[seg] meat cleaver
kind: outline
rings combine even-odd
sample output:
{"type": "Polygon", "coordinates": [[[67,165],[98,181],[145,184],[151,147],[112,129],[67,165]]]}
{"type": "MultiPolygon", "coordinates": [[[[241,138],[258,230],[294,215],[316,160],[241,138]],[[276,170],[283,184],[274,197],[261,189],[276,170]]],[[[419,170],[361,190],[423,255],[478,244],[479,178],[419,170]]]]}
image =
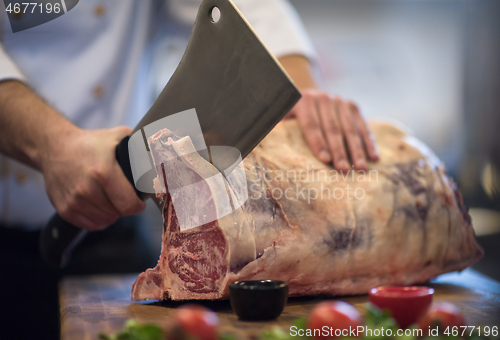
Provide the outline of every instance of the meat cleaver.
{"type": "MultiPolygon", "coordinates": [[[[134,186],[137,194],[142,200],[151,195],[140,188],[152,187],[152,181],[156,174],[148,159],[140,163],[135,162],[135,167],[149,168],[138,179],[129,159],[139,159],[134,154],[138,148],[149,151],[146,140],[149,136],[144,131],[154,125],[157,131],[163,128],[172,130],[172,126],[161,126],[161,122],[177,114],[195,109],[204,142],[208,148],[212,146],[227,146],[238,150],[242,158],[246,157],[251,151],[271,130],[299,100],[301,96],[289,77],[259,39],[238,10],[230,0],[203,0],[199,9],[191,36],[181,62],[161,93],[150,109],[135,128],[130,136],[124,138],[116,147],[116,158],[127,178],[134,186]],[[134,146],[130,150],[131,140],[135,140],[134,146]]],[[[57,267],[66,266],[74,249],[86,235],[86,231],[69,224],[56,214],[42,230],[39,242],[42,258],[48,263],[57,267]]],[[[209,151],[199,149],[199,154],[214,165],[218,169],[225,169],[236,161],[237,156],[232,153],[218,157],[216,161],[210,157],[209,151]]],[[[178,135],[182,137],[182,131],[177,131],[178,135]]]]}

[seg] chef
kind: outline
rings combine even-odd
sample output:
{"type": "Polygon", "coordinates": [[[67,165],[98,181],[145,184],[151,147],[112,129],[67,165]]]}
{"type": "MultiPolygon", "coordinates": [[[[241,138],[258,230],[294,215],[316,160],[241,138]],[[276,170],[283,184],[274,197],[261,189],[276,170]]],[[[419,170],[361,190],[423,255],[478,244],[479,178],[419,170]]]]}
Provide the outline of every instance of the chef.
{"type": "MultiPolygon", "coordinates": [[[[145,209],[145,203],[138,199],[115,159],[115,146],[139,120],[152,102],[140,105],[145,86],[140,81],[151,55],[161,31],[163,38],[188,37],[201,0],[146,1],[142,0],[85,0],[63,15],[51,21],[24,31],[12,33],[4,7],[0,6],[0,230],[40,229],[56,210],[67,221],[81,228],[91,231],[104,229],[123,216],[136,215],[145,209]]],[[[316,56],[297,15],[286,0],[233,0],[269,49],[275,55],[304,95],[287,117],[296,117],[313,152],[322,162],[331,163],[339,170],[349,170],[352,163],[355,168],[363,169],[378,157],[373,139],[355,104],[330,95],[318,88],[312,72],[312,64],[316,56]]],[[[20,234],[8,235],[21,242],[24,236],[20,234]]],[[[3,239],[11,245],[18,241],[3,239]]]]}

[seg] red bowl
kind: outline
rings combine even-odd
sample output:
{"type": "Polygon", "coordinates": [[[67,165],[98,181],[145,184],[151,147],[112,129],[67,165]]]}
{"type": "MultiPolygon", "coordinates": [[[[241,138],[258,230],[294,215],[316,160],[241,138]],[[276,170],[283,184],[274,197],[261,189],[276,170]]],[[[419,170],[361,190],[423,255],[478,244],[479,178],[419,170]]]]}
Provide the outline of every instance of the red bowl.
{"type": "Polygon", "coordinates": [[[431,305],[434,289],[429,287],[419,286],[398,287],[396,286],[381,286],[383,287],[372,288],[369,293],[370,302],[381,309],[387,309],[391,311],[393,317],[401,328],[406,328],[417,321],[431,305]]]}

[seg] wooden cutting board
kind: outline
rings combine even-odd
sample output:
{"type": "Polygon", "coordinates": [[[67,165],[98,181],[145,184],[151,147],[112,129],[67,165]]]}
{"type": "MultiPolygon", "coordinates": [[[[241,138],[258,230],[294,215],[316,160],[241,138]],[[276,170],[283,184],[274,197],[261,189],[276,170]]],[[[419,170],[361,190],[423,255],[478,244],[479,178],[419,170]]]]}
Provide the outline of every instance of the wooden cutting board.
{"type": "MultiPolygon", "coordinates": [[[[115,333],[122,328],[126,320],[134,318],[141,322],[162,324],[171,318],[175,308],[181,304],[176,302],[134,302],[130,300],[131,285],[138,275],[98,275],[100,276],[70,277],[61,280],[59,291],[61,334],[61,340],[96,340],[99,333],[115,333]]],[[[434,300],[444,300],[452,302],[460,306],[469,324],[478,325],[500,325],[500,283],[486,277],[468,268],[460,274],[453,273],[440,276],[430,284],[435,290],[434,300]]],[[[306,297],[302,298],[290,298],[284,312],[277,320],[269,322],[240,322],[232,311],[228,301],[210,301],[202,303],[216,312],[220,319],[222,331],[231,332],[243,339],[253,338],[259,334],[263,329],[278,325],[287,330],[295,318],[306,315],[321,298],[315,297],[306,297]]],[[[354,305],[362,312],[367,304],[368,296],[345,297],[339,298],[354,305]]]]}

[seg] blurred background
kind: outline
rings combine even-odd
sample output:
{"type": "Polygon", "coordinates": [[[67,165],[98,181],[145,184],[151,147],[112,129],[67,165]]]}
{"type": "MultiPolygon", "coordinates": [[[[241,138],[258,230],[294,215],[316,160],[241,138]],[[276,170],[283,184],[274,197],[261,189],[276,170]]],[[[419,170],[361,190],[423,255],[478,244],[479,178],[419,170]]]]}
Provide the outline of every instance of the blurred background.
{"type": "MultiPolygon", "coordinates": [[[[404,124],[445,162],[447,170],[457,181],[471,214],[479,241],[486,250],[486,256],[474,268],[500,281],[500,0],[290,0],[302,19],[318,54],[316,66],[322,77],[322,86],[330,92],[353,100],[358,103],[365,117],[372,119],[396,120],[404,124]]],[[[182,35],[186,38],[170,38],[164,33],[172,27],[159,27],[158,37],[150,48],[152,62],[142,74],[148,79],[144,83],[153,84],[142,104],[148,106],[160,92],[180,60],[189,36],[190,28],[182,35]]],[[[158,247],[158,229],[149,233],[152,247],[158,247]]],[[[154,228],[162,222],[152,221],[144,224],[154,228]]],[[[145,214],[149,219],[156,214],[145,214]]]]}

